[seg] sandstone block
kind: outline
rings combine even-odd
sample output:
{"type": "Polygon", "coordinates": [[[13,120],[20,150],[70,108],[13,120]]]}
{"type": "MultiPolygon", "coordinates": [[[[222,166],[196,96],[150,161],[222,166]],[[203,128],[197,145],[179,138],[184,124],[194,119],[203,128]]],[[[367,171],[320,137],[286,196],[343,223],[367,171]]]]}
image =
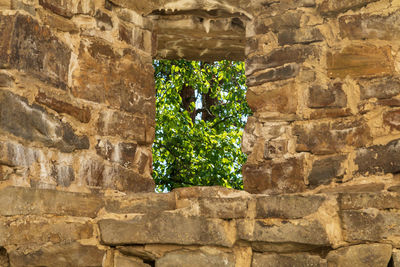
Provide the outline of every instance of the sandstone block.
{"type": "Polygon", "coordinates": [[[388,111],[383,114],[383,118],[384,124],[389,125],[391,129],[393,129],[400,130],[400,110],[390,110],[392,111],[388,111]]]}
{"type": "Polygon", "coordinates": [[[400,265],[400,252],[397,248],[396,250],[394,250],[392,255],[393,263],[393,267],[399,267],[400,265]]]}
{"type": "Polygon", "coordinates": [[[238,237],[239,239],[251,242],[264,242],[279,245],[287,243],[290,244],[299,245],[320,246],[320,247],[329,246],[330,243],[327,236],[324,226],[319,222],[315,220],[305,220],[293,222],[284,220],[270,220],[258,220],[252,221],[242,220],[238,220],[238,237]]]}
{"type": "Polygon", "coordinates": [[[0,47],[0,67],[5,68],[13,68],[23,70],[31,73],[40,79],[53,85],[60,88],[66,89],[68,82],[68,73],[71,54],[71,50],[52,33],[49,28],[41,26],[37,21],[28,16],[23,15],[3,16],[0,17],[0,34],[1,38],[0,47]]]}
{"type": "Polygon", "coordinates": [[[293,131],[297,138],[297,145],[296,150],[299,152],[310,152],[314,154],[331,154],[343,151],[346,146],[362,147],[368,144],[371,140],[369,128],[363,120],[343,119],[330,122],[309,122],[306,124],[298,124],[294,126],[293,131]]]}
{"type": "Polygon", "coordinates": [[[265,254],[255,253],[253,256],[252,267],[283,267],[287,266],[296,267],[317,267],[324,266],[322,258],[316,255],[305,253],[283,254],[277,254],[273,253],[269,254],[265,254]]]}
{"type": "Polygon", "coordinates": [[[195,217],[191,216],[187,217],[176,213],[162,213],[151,215],[139,215],[131,220],[125,221],[119,221],[111,219],[100,220],[99,223],[102,243],[109,245],[148,244],[168,244],[191,245],[213,245],[231,247],[235,241],[235,228],[233,223],[217,219],[208,219],[200,217],[195,217]]]}
{"type": "Polygon", "coordinates": [[[400,27],[397,22],[400,20],[400,15],[397,11],[387,15],[370,15],[372,14],[357,15],[343,16],[339,18],[339,22],[341,34],[342,38],[357,39],[373,39],[394,40],[398,40],[400,37],[400,27]]]}
{"type": "Polygon", "coordinates": [[[7,187],[0,190],[0,215],[4,216],[27,215],[31,215],[52,214],[61,216],[64,215],[94,218],[103,205],[103,203],[98,196],[91,194],[86,194],[74,193],[52,190],[42,190],[20,187],[7,187]]]}
{"type": "Polygon", "coordinates": [[[394,74],[394,62],[391,53],[391,48],[387,46],[378,47],[373,45],[352,45],[344,48],[341,52],[335,53],[328,52],[327,57],[327,62],[328,74],[330,78],[344,78],[347,76],[354,78],[383,76],[394,74]]]}
{"type": "Polygon", "coordinates": [[[265,34],[269,32],[270,31],[275,31],[278,29],[296,29],[300,28],[300,26],[302,14],[301,12],[285,12],[285,13],[279,16],[270,17],[270,16],[264,19],[260,17],[253,23],[255,23],[254,30],[256,34],[265,34]]]}
{"type": "Polygon", "coordinates": [[[59,15],[64,17],[71,18],[75,15],[82,14],[89,15],[93,15],[95,7],[95,0],[80,0],[76,1],[72,0],[39,0],[39,4],[45,8],[59,15]]]}
{"type": "Polygon", "coordinates": [[[378,173],[398,173],[400,170],[400,156],[399,158],[400,150],[400,140],[395,140],[390,142],[386,145],[380,145],[374,146],[367,148],[362,148],[358,150],[356,155],[355,162],[358,166],[357,173],[367,173],[371,174],[378,173]]]}
{"type": "Polygon", "coordinates": [[[400,79],[390,76],[389,77],[385,77],[373,79],[362,79],[358,81],[360,88],[360,95],[361,99],[375,98],[382,99],[387,99],[395,96],[400,94],[400,79]]]}
{"type": "Polygon", "coordinates": [[[230,219],[245,218],[248,214],[248,198],[236,197],[238,198],[203,198],[199,199],[200,211],[203,217],[210,218],[230,219]]]}
{"type": "Polygon", "coordinates": [[[328,266],[352,267],[357,266],[388,266],[392,253],[392,246],[388,244],[362,244],[353,246],[345,247],[330,251],[327,256],[327,260],[328,266]]]}
{"type": "Polygon", "coordinates": [[[400,209],[400,195],[393,193],[374,193],[370,192],[368,193],[345,193],[339,194],[338,201],[340,209],[345,210],[354,210],[368,208],[374,208],[382,210],[389,209],[400,209]]]}
{"type": "Polygon", "coordinates": [[[279,140],[280,139],[276,140],[270,140],[266,142],[264,149],[264,159],[269,160],[278,158],[282,158],[284,154],[286,154],[288,151],[288,140],[283,140],[285,139],[279,140]]]}
{"type": "Polygon", "coordinates": [[[73,33],[77,33],[79,32],[79,28],[74,22],[67,18],[63,17],[60,16],[42,9],[38,9],[37,12],[40,18],[43,22],[46,26],[47,25],[52,28],[55,29],[65,32],[73,33]]]}
{"type": "Polygon", "coordinates": [[[247,85],[250,86],[256,86],[261,85],[265,83],[270,82],[285,80],[295,77],[298,73],[299,69],[298,65],[294,64],[289,64],[284,66],[283,66],[272,69],[267,70],[267,71],[250,76],[247,79],[247,85]]]}
{"type": "Polygon", "coordinates": [[[106,251],[99,249],[95,246],[82,245],[74,241],[73,243],[50,245],[45,246],[36,251],[26,254],[21,251],[15,250],[10,253],[10,264],[15,267],[32,266],[94,266],[102,266],[102,261],[106,251]]]}
{"type": "Polygon", "coordinates": [[[308,28],[304,27],[304,28],[293,30],[284,30],[279,32],[278,37],[278,41],[279,45],[284,46],[284,45],[303,44],[309,44],[311,43],[323,41],[323,37],[319,29],[318,28],[310,27],[308,28]]]}
{"type": "Polygon", "coordinates": [[[200,267],[219,266],[235,267],[235,257],[233,253],[224,253],[215,249],[211,249],[213,250],[209,252],[203,250],[197,251],[181,251],[171,252],[156,261],[156,267],[173,267],[177,266],[188,267],[196,266],[200,267]]]}
{"type": "Polygon", "coordinates": [[[306,188],[303,177],[304,173],[304,163],[302,158],[291,158],[281,162],[277,161],[268,161],[259,165],[251,164],[246,164],[243,166],[244,188],[247,192],[254,193],[292,193],[305,191],[306,188]]]}
{"type": "Polygon", "coordinates": [[[11,0],[0,0],[0,9],[10,9],[11,7],[11,0]]]}
{"type": "Polygon", "coordinates": [[[76,135],[72,127],[68,124],[62,122],[46,112],[43,109],[36,105],[29,105],[27,100],[12,93],[7,91],[0,90],[0,129],[9,132],[16,136],[21,137],[29,141],[37,141],[48,147],[54,147],[59,149],[60,151],[68,153],[76,150],[89,149],[89,141],[87,136],[80,136],[76,135]]]}
{"type": "Polygon", "coordinates": [[[0,72],[0,87],[12,87],[14,84],[14,80],[12,76],[6,73],[2,72],[0,72]]]}
{"type": "Polygon", "coordinates": [[[96,147],[97,154],[107,160],[118,163],[127,168],[132,167],[135,163],[135,158],[138,144],[134,143],[129,143],[123,142],[115,144],[112,143],[108,140],[98,140],[96,147]]]}
{"type": "Polygon", "coordinates": [[[313,108],[343,108],[347,106],[347,98],[342,88],[342,83],[336,83],[331,85],[327,88],[323,88],[322,86],[318,85],[311,86],[309,89],[308,102],[308,107],[313,108]]]}
{"type": "Polygon", "coordinates": [[[309,185],[312,187],[316,187],[320,185],[325,185],[329,184],[337,179],[340,180],[343,178],[344,173],[344,169],[342,165],[347,158],[348,157],[341,155],[337,155],[339,156],[335,156],[319,159],[313,162],[311,171],[308,177],[309,185]]]}
{"type": "Polygon", "coordinates": [[[318,8],[321,13],[325,15],[333,15],[344,12],[351,9],[358,9],[365,6],[369,4],[370,3],[378,1],[376,0],[345,0],[341,1],[329,0],[324,0],[319,4],[318,8]]]}
{"type": "Polygon", "coordinates": [[[99,28],[103,31],[107,31],[112,30],[113,26],[113,23],[111,17],[107,13],[103,12],[99,9],[98,9],[95,14],[94,16],[96,20],[97,26],[99,28]]]}
{"type": "Polygon", "coordinates": [[[119,267],[150,267],[150,265],[144,263],[141,259],[132,257],[128,257],[120,255],[115,255],[114,258],[114,266],[119,267]]]}
{"type": "Polygon", "coordinates": [[[282,195],[278,196],[263,196],[257,197],[256,202],[256,218],[259,219],[277,218],[282,219],[298,219],[307,216],[316,212],[325,200],[325,197],[318,195],[303,196],[301,195],[282,195]]]}

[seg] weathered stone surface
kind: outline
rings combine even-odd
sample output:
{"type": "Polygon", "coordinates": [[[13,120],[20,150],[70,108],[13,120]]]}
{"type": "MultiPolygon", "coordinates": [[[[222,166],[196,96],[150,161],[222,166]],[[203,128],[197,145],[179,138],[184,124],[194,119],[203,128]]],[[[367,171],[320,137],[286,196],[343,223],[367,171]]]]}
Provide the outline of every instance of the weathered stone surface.
{"type": "Polygon", "coordinates": [[[120,109],[127,112],[147,115],[150,119],[154,120],[155,116],[155,99],[153,69],[150,59],[139,56],[134,50],[126,49],[122,51],[115,51],[110,43],[94,38],[82,40],[79,51],[79,67],[73,72],[74,84],[73,82],[72,94],[76,97],[100,103],[108,103],[112,108],[120,109]]]}
{"type": "Polygon", "coordinates": [[[366,148],[362,148],[357,151],[356,157],[354,162],[358,165],[357,173],[367,173],[371,174],[378,173],[396,173],[400,172],[400,140],[395,140],[390,142],[386,145],[379,145],[366,148]]]}
{"type": "Polygon", "coordinates": [[[376,98],[381,99],[385,99],[390,98],[399,94],[400,94],[400,79],[393,77],[382,77],[384,78],[368,79],[362,79],[358,81],[360,88],[360,95],[361,99],[376,98]]]}
{"type": "Polygon", "coordinates": [[[318,85],[314,85],[309,88],[308,107],[313,108],[341,108],[346,107],[347,103],[347,98],[342,88],[342,83],[336,83],[331,85],[327,88],[323,88],[322,86],[318,85]]]}
{"type": "Polygon", "coordinates": [[[6,249],[1,247],[0,250],[0,266],[7,267],[9,267],[9,257],[6,249]]]}
{"type": "Polygon", "coordinates": [[[348,185],[346,184],[336,184],[336,186],[335,187],[331,187],[323,188],[318,192],[321,193],[375,193],[383,191],[385,189],[385,185],[384,183],[380,183],[372,182],[373,183],[359,184],[348,185]]]}
{"type": "Polygon", "coordinates": [[[306,244],[312,246],[329,246],[330,242],[329,241],[324,227],[320,222],[311,219],[294,222],[276,219],[278,220],[265,219],[267,220],[258,220],[252,221],[242,220],[238,220],[238,239],[254,242],[278,243],[277,245],[285,243],[296,244],[306,244]]]}
{"type": "Polygon", "coordinates": [[[45,25],[47,25],[52,28],[55,29],[65,32],[74,33],[78,33],[79,31],[79,27],[72,21],[67,18],[65,18],[43,9],[38,9],[37,12],[40,18],[45,25]]]}
{"type": "Polygon", "coordinates": [[[390,126],[391,130],[392,129],[400,130],[400,110],[390,110],[392,111],[388,111],[383,114],[383,120],[385,124],[390,126]]]}
{"type": "Polygon", "coordinates": [[[20,15],[12,16],[0,16],[0,34],[2,41],[0,44],[0,51],[2,55],[0,58],[0,67],[21,69],[31,73],[42,80],[64,89],[67,87],[69,66],[71,54],[70,48],[69,48],[52,34],[49,28],[41,26],[37,21],[28,16],[20,15]]]}
{"type": "Polygon", "coordinates": [[[316,187],[320,185],[325,185],[329,184],[336,179],[341,180],[343,177],[345,169],[341,166],[348,157],[341,155],[336,156],[328,157],[316,160],[313,162],[311,171],[308,177],[308,182],[311,187],[316,187]]]}
{"type": "Polygon", "coordinates": [[[272,82],[276,81],[285,80],[295,77],[297,75],[299,68],[297,64],[288,64],[286,65],[265,71],[266,72],[259,73],[256,75],[248,76],[247,83],[248,86],[255,86],[263,84],[268,82],[272,82]]]}
{"type": "Polygon", "coordinates": [[[265,56],[256,56],[246,60],[246,74],[249,78],[251,74],[252,74],[258,71],[281,66],[288,63],[303,63],[308,57],[317,55],[316,49],[312,46],[287,46],[289,47],[279,48],[274,50],[265,56]]]}
{"type": "MultiPolygon", "coordinates": [[[[393,267],[399,267],[400,265],[400,250],[397,249],[393,251],[392,258],[393,261],[392,264],[393,267]]],[[[388,266],[390,266],[389,264],[388,266]]]]}
{"type": "Polygon", "coordinates": [[[75,176],[73,167],[72,166],[57,164],[53,164],[51,172],[52,178],[53,176],[58,186],[67,187],[69,187],[74,180],[75,180],[75,176]]]}
{"type": "Polygon", "coordinates": [[[14,80],[12,76],[6,73],[2,72],[0,72],[0,87],[12,87],[14,84],[14,80]]]}
{"type": "Polygon", "coordinates": [[[379,0],[345,0],[341,1],[329,0],[325,0],[319,4],[318,8],[321,13],[327,15],[340,13],[352,9],[358,9],[367,5],[370,3],[378,1],[379,0]]]}
{"type": "Polygon", "coordinates": [[[327,260],[328,266],[352,267],[357,266],[380,266],[384,267],[388,266],[392,253],[392,246],[388,244],[362,244],[353,246],[340,248],[332,251],[327,255],[327,260]]]}
{"type": "Polygon", "coordinates": [[[175,194],[177,199],[191,199],[212,198],[229,198],[241,196],[248,196],[249,194],[245,192],[233,189],[220,186],[194,186],[192,187],[183,187],[174,189],[173,191],[175,194]]]}
{"type": "Polygon", "coordinates": [[[285,12],[285,13],[279,16],[268,17],[264,19],[260,17],[254,22],[254,30],[256,34],[265,34],[269,32],[270,31],[276,31],[279,29],[296,29],[300,27],[301,18],[302,14],[301,12],[285,12]]]}
{"type": "Polygon", "coordinates": [[[374,39],[393,40],[397,40],[400,36],[400,27],[397,22],[400,20],[400,15],[397,11],[387,15],[373,15],[369,14],[357,15],[353,15],[340,17],[339,22],[341,34],[342,37],[352,39],[374,39]]]}
{"type": "Polygon", "coordinates": [[[0,8],[3,9],[10,9],[11,7],[11,0],[0,0],[0,8]]]}
{"type": "Polygon", "coordinates": [[[173,193],[161,194],[152,193],[140,194],[136,193],[134,194],[129,194],[126,196],[119,198],[106,198],[105,205],[106,211],[113,213],[140,213],[144,214],[149,213],[158,213],[163,211],[172,210],[176,208],[175,200],[175,196],[173,193]]]}
{"type": "Polygon", "coordinates": [[[295,267],[317,267],[324,266],[322,258],[318,256],[305,253],[285,254],[265,254],[255,253],[253,256],[252,267],[284,267],[288,266],[295,267]]]}
{"type": "Polygon", "coordinates": [[[94,16],[96,20],[97,26],[98,27],[103,31],[107,31],[112,30],[113,26],[112,18],[111,18],[109,14],[105,13],[100,10],[97,10],[94,16]]]}
{"type": "Polygon", "coordinates": [[[15,250],[10,253],[10,260],[11,266],[19,267],[28,266],[88,266],[102,266],[103,258],[105,254],[105,250],[100,250],[95,246],[88,246],[73,242],[73,243],[50,245],[43,247],[36,251],[27,254],[21,251],[15,250]]]}
{"type": "Polygon", "coordinates": [[[325,196],[315,195],[306,196],[298,195],[284,195],[280,196],[263,196],[257,197],[256,202],[256,218],[259,219],[275,218],[286,219],[296,219],[304,217],[316,212],[325,200],[325,196]]]}
{"type": "Polygon", "coordinates": [[[203,198],[199,199],[199,203],[200,211],[203,216],[207,218],[235,219],[240,218],[245,218],[248,214],[249,204],[247,198],[243,198],[239,197],[233,198],[203,198]]]}
{"type": "Polygon", "coordinates": [[[284,46],[284,45],[303,44],[309,44],[311,43],[323,41],[323,37],[319,29],[317,28],[312,27],[308,27],[308,28],[305,27],[297,30],[284,30],[279,32],[278,37],[278,41],[279,45],[284,46]]]}
{"type": "Polygon", "coordinates": [[[29,105],[27,100],[12,93],[7,91],[0,90],[0,128],[3,130],[30,141],[38,141],[44,144],[45,146],[58,148],[61,152],[71,152],[75,150],[88,149],[89,147],[89,141],[87,136],[79,136],[75,134],[73,128],[68,124],[62,122],[47,113],[37,105],[29,105]]]}
{"type": "Polygon", "coordinates": [[[178,251],[169,253],[164,256],[156,261],[156,267],[173,267],[177,266],[188,267],[194,266],[203,267],[215,266],[217,267],[228,266],[232,267],[236,266],[235,263],[235,256],[232,254],[222,252],[215,249],[210,249],[209,253],[208,251],[204,249],[199,251],[178,251]]]}
{"type": "Polygon", "coordinates": [[[119,267],[150,267],[150,265],[146,264],[140,259],[139,258],[127,257],[120,255],[115,255],[114,258],[114,266],[119,267]]]}
{"type": "Polygon", "coordinates": [[[53,190],[42,190],[19,187],[7,187],[0,190],[0,215],[4,216],[27,215],[32,215],[49,214],[88,217],[94,218],[99,210],[103,206],[103,202],[100,197],[92,194],[85,194],[65,192],[53,190]]]}
{"type": "Polygon", "coordinates": [[[314,154],[331,154],[343,151],[346,146],[362,147],[368,144],[371,140],[369,128],[363,120],[341,119],[343,120],[338,120],[326,122],[309,122],[306,124],[299,124],[295,125],[293,130],[295,135],[297,136],[297,143],[296,150],[299,152],[310,152],[314,154]]]}
{"type": "Polygon", "coordinates": [[[393,193],[387,193],[381,192],[383,193],[345,193],[339,194],[338,201],[340,209],[345,210],[354,210],[368,208],[374,208],[382,210],[389,209],[400,209],[400,195],[393,193]]]}
{"type": "Polygon", "coordinates": [[[393,99],[382,99],[378,100],[377,104],[378,103],[380,105],[392,107],[400,107],[400,99],[396,98],[391,98],[393,99]]]}
{"type": "Polygon", "coordinates": [[[162,213],[155,215],[141,215],[135,216],[132,220],[124,221],[119,221],[110,219],[100,220],[99,223],[102,243],[109,245],[144,244],[152,244],[156,243],[163,244],[200,245],[217,245],[231,247],[235,241],[234,223],[216,219],[208,219],[199,217],[185,216],[175,213],[162,213]]]}
{"type": "Polygon", "coordinates": [[[357,210],[345,210],[341,212],[342,222],[343,222],[342,226],[344,230],[344,237],[345,241],[353,242],[366,241],[378,242],[384,240],[392,240],[397,241],[400,235],[400,216],[398,213],[389,211],[382,211],[372,208],[357,210]]]}
{"type": "Polygon", "coordinates": [[[110,161],[119,163],[127,168],[132,167],[135,163],[135,159],[137,148],[137,143],[127,143],[123,142],[115,144],[112,143],[108,140],[99,140],[96,147],[97,154],[101,156],[105,159],[110,161]]]}
{"type": "Polygon", "coordinates": [[[95,7],[95,5],[93,0],[80,0],[76,1],[72,0],[39,0],[39,4],[45,8],[48,9],[57,14],[68,18],[71,18],[72,16],[80,14],[93,15],[95,7]]]}
{"type": "MultiPolygon", "coordinates": [[[[281,86],[277,85],[278,88],[270,90],[264,90],[259,93],[257,93],[252,90],[248,90],[246,96],[247,102],[253,111],[270,111],[284,113],[296,113],[298,104],[297,99],[297,94],[295,84],[291,82],[280,85],[281,86]]],[[[259,75],[255,78],[258,79],[259,75]]],[[[249,85],[252,83],[250,81],[249,85]]]]}
{"type": "Polygon", "coordinates": [[[288,140],[283,139],[279,140],[270,140],[266,142],[264,149],[264,159],[270,160],[273,159],[282,158],[284,154],[286,154],[288,151],[288,140]]]}
{"type": "Polygon", "coordinates": [[[39,92],[35,99],[36,103],[42,104],[54,110],[59,113],[64,113],[69,115],[75,118],[81,122],[83,123],[87,123],[90,121],[91,117],[91,110],[87,107],[79,107],[77,106],[62,100],[57,99],[53,97],[47,95],[43,92],[39,92]]]}
{"type": "Polygon", "coordinates": [[[0,246],[13,245],[46,244],[44,243],[52,242],[53,244],[63,242],[71,242],[75,240],[88,239],[93,236],[93,225],[87,222],[82,221],[78,222],[70,221],[63,217],[57,217],[49,219],[41,217],[21,217],[17,219],[0,219],[0,246]]]}
{"type": "Polygon", "coordinates": [[[373,45],[352,45],[344,48],[341,52],[335,53],[328,52],[327,57],[328,76],[331,78],[344,78],[347,76],[354,78],[369,77],[390,75],[394,73],[394,67],[391,52],[391,48],[387,46],[378,47],[373,45]]]}
{"type": "Polygon", "coordinates": [[[247,192],[254,193],[292,193],[304,191],[306,187],[304,183],[303,174],[304,176],[304,161],[300,158],[290,158],[281,162],[277,161],[268,161],[260,165],[250,164],[246,164],[243,166],[244,184],[244,188],[247,192]]]}

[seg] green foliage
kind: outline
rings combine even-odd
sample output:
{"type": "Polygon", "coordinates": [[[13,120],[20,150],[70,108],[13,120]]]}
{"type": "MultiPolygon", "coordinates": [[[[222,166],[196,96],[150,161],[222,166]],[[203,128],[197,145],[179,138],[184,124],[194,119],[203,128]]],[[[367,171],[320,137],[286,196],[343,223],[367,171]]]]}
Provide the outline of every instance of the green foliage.
{"type": "Polygon", "coordinates": [[[153,147],[154,167],[153,176],[156,182],[158,191],[172,190],[173,188],[198,185],[208,186],[217,185],[239,189],[243,187],[241,168],[246,159],[246,155],[241,152],[240,145],[244,125],[251,111],[246,103],[245,96],[246,90],[244,68],[244,62],[219,61],[210,64],[194,61],[165,61],[154,61],[157,99],[156,106],[156,139],[153,147]]]}

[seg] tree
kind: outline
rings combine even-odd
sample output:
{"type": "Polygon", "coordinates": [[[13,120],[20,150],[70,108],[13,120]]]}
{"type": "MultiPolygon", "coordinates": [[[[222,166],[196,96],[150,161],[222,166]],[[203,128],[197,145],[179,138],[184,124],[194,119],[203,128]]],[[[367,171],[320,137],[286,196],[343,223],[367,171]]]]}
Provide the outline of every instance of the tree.
{"type": "Polygon", "coordinates": [[[201,185],[219,185],[239,189],[243,187],[241,168],[246,159],[246,155],[239,150],[244,125],[251,111],[246,102],[245,98],[246,88],[245,83],[244,62],[221,61],[212,63],[180,60],[170,61],[154,61],[156,85],[156,138],[153,148],[153,175],[159,191],[171,190],[178,187],[201,185]]]}

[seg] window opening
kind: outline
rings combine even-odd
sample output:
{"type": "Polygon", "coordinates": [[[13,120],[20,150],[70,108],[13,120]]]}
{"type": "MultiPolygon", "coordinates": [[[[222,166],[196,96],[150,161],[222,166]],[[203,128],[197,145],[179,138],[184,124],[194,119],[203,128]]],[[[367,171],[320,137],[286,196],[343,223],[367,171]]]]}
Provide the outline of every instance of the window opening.
{"type": "Polygon", "coordinates": [[[247,89],[244,62],[220,61],[209,63],[196,61],[176,60],[154,60],[156,88],[156,137],[153,147],[153,174],[156,184],[156,190],[160,192],[170,191],[175,188],[190,186],[205,186],[218,185],[238,189],[243,189],[243,181],[241,171],[241,166],[246,160],[246,155],[241,152],[241,139],[244,127],[251,111],[246,102],[245,94],[247,89]]]}

